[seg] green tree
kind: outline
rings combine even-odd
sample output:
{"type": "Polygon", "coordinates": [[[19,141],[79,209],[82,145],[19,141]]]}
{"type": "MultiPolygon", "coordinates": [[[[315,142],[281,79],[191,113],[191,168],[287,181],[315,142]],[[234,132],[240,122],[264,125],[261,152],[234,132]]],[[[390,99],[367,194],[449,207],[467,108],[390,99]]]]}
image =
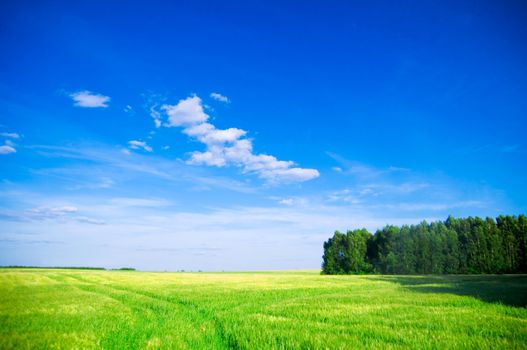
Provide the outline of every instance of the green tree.
{"type": "Polygon", "coordinates": [[[345,245],[346,236],[338,231],[335,231],[334,236],[324,243],[324,251],[322,267],[322,274],[345,274],[344,262],[346,254],[346,243],[345,245]]]}
{"type": "Polygon", "coordinates": [[[322,274],[351,274],[371,272],[373,267],[366,261],[367,241],[371,238],[371,234],[366,229],[349,231],[345,234],[336,231],[333,237],[324,243],[324,251],[322,269],[322,274]]]}
{"type": "Polygon", "coordinates": [[[527,273],[527,219],[526,215],[514,216],[502,216],[495,219],[489,218],[472,217],[457,219],[450,216],[443,222],[439,221],[429,224],[424,221],[417,225],[399,227],[390,225],[378,230],[372,236],[366,229],[349,231],[345,234],[336,231],[333,237],[324,243],[324,251],[322,273],[335,274],[365,273],[374,271],[386,274],[410,274],[473,273],[527,273]]]}
{"type": "Polygon", "coordinates": [[[363,273],[370,272],[372,269],[371,265],[366,261],[367,245],[367,241],[371,238],[371,234],[365,229],[349,231],[347,233],[347,249],[348,269],[347,273],[363,273]]]}

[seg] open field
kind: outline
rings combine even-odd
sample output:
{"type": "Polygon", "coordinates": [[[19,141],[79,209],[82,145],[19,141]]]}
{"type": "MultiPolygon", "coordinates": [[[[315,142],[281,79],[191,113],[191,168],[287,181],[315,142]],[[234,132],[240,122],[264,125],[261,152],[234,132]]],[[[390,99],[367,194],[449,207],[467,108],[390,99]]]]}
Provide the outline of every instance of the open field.
{"type": "Polygon", "coordinates": [[[291,349],[414,348],[459,349],[482,348],[527,348],[527,275],[481,276],[322,276],[316,271],[233,273],[161,273],[36,269],[0,269],[0,349],[229,349],[291,349]]]}

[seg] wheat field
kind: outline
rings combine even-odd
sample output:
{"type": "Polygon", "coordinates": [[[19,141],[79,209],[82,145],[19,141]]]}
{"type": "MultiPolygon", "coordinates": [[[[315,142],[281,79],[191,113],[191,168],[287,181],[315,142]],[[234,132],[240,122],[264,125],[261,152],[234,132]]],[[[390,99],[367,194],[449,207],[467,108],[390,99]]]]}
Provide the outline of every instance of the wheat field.
{"type": "Polygon", "coordinates": [[[321,276],[318,271],[253,272],[237,273],[166,273],[53,269],[0,269],[0,349],[358,349],[424,349],[527,348],[527,275],[492,276],[321,276]]]}

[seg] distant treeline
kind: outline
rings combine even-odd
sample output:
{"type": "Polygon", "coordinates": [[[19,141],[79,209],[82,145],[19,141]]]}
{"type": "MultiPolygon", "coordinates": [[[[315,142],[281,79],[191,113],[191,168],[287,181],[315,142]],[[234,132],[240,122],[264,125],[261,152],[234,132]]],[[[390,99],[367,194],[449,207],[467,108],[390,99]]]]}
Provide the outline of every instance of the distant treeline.
{"type": "Polygon", "coordinates": [[[23,268],[32,269],[71,269],[90,270],[106,270],[105,268],[101,267],[81,267],[75,266],[77,267],[59,266],[37,266],[17,265],[11,265],[7,266],[1,266],[1,268],[10,268],[25,269],[23,268]]]}
{"type": "MultiPolygon", "coordinates": [[[[8,266],[0,266],[0,268],[10,268],[25,269],[23,268],[32,269],[68,269],[89,270],[107,270],[106,268],[100,267],[82,267],[74,266],[76,267],[60,266],[48,266],[50,267],[42,266],[37,266],[15,265],[10,265],[8,266]]],[[[127,271],[135,271],[135,269],[133,268],[128,267],[124,267],[122,268],[116,269],[112,269],[110,270],[127,271]]]]}
{"type": "Polygon", "coordinates": [[[324,243],[324,251],[322,267],[322,274],[344,274],[371,273],[394,274],[484,274],[507,273],[527,273],[527,218],[524,214],[517,216],[500,216],[495,219],[472,217],[458,219],[450,216],[447,220],[430,223],[424,222],[417,225],[387,226],[373,234],[364,229],[349,231],[345,234],[337,231],[334,236],[324,243]]]}

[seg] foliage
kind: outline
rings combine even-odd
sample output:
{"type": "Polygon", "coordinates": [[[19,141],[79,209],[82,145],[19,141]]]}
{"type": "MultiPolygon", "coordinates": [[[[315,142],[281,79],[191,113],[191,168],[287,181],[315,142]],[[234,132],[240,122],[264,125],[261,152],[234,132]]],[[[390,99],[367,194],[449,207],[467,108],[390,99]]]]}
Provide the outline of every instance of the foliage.
{"type": "Polygon", "coordinates": [[[324,243],[324,251],[322,267],[322,274],[352,274],[374,272],[385,274],[485,274],[508,273],[527,273],[527,219],[525,215],[517,216],[500,216],[495,220],[491,218],[482,219],[478,217],[472,217],[457,219],[450,216],[443,222],[434,222],[430,224],[424,221],[418,225],[387,226],[371,235],[366,229],[350,231],[345,235],[337,231],[334,236],[324,243]]]}
{"type": "Polygon", "coordinates": [[[367,241],[370,235],[366,229],[349,231],[345,234],[336,231],[333,237],[329,241],[324,243],[323,272],[326,274],[338,274],[361,273],[369,272],[372,270],[371,265],[363,260],[367,250],[367,241]]]}

